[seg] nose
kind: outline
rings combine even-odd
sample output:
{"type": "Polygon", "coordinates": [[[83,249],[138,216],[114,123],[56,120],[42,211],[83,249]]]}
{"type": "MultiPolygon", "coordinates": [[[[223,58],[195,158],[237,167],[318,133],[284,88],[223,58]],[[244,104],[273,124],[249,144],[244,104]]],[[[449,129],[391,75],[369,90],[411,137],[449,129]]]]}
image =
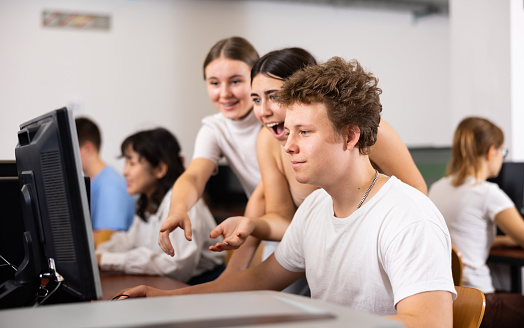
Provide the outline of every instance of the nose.
{"type": "Polygon", "coordinates": [[[230,96],[232,94],[231,91],[230,85],[227,83],[222,83],[220,87],[220,97],[222,98],[226,98],[230,96]]]}
{"type": "Polygon", "coordinates": [[[259,112],[261,116],[270,116],[272,115],[272,111],[269,106],[267,101],[263,100],[262,100],[258,107],[259,107],[259,112]]]}
{"type": "Polygon", "coordinates": [[[289,154],[296,153],[298,149],[295,141],[295,137],[290,133],[287,137],[287,139],[284,145],[284,151],[289,154]]]}

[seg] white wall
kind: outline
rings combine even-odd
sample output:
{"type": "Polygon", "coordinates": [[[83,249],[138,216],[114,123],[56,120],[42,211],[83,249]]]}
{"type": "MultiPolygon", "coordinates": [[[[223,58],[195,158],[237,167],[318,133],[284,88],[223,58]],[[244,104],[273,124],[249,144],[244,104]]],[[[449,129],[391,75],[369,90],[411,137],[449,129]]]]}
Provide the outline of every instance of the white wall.
{"type": "MultiPolygon", "coordinates": [[[[451,67],[451,101],[452,121],[455,127],[464,116],[473,115],[485,117],[496,123],[506,132],[511,132],[511,122],[505,118],[511,117],[510,68],[510,38],[509,5],[508,1],[488,0],[479,1],[473,0],[458,0],[451,3],[451,67]]],[[[511,138],[507,138],[506,145],[511,148],[511,138]]]]}
{"type": "Polygon", "coordinates": [[[449,20],[448,16],[431,16],[414,23],[411,14],[407,12],[369,10],[304,4],[237,1],[131,0],[0,0],[0,159],[13,159],[18,125],[33,117],[61,106],[75,104],[77,113],[89,116],[100,124],[104,138],[102,156],[119,170],[123,164],[117,158],[121,141],[136,130],[160,125],[168,128],[178,136],[186,156],[191,158],[194,140],[202,117],[215,112],[207,97],[202,77],[202,62],[209,48],[221,38],[237,35],[245,37],[253,43],[261,55],[271,50],[288,46],[300,46],[309,50],[322,61],[336,55],[348,58],[356,58],[379,78],[383,93],[384,116],[396,129],[408,146],[427,145],[449,145],[453,128],[450,110],[450,55],[449,20]],[[112,19],[109,32],[41,28],[41,16],[43,9],[51,9],[109,14],[112,19]]]}
{"type": "Polygon", "coordinates": [[[505,132],[505,144],[510,150],[509,160],[524,161],[524,144],[522,143],[524,132],[521,126],[524,119],[524,47],[524,13],[522,0],[451,0],[450,32],[451,38],[451,101],[452,125],[456,125],[464,116],[473,115],[486,117],[500,126],[505,132]]]}
{"type": "Polygon", "coordinates": [[[510,4],[511,56],[510,62],[511,72],[511,98],[512,118],[511,116],[512,132],[511,139],[513,143],[512,151],[514,154],[512,158],[515,160],[524,160],[524,145],[522,141],[524,140],[524,130],[521,125],[524,121],[524,30],[524,3],[519,0],[510,0],[510,4]]]}

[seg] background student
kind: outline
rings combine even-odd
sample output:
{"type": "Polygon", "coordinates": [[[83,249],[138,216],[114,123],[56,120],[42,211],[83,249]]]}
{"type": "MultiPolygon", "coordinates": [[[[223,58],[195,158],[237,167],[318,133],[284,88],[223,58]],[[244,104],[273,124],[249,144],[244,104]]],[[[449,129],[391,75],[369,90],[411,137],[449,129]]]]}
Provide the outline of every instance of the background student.
{"type": "MultiPolygon", "coordinates": [[[[174,257],[176,253],[171,244],[169,233],[178,227],[184,229],[187,240],[192,239],[192,221],[188,211],[202,196],[206,183],[212,175],[217,173],[219,160],[225,158],[241,184],[250,201],[246,209],[246,216],[257,217],[263,214],[263,193],[254,191],[261,178],[256,156],[256,139],[261,126],[253,112],[253,105],[250,94],[250,70],[259,57],[254,47],[246,40],[240,37],[232,37],[218,41],[211,49],[204,60],[203,69],[209,98],[219,113],[204,118],[195,143],[193,159],[186,170],[174,184],[170,209],[160,230],[158,241],[164,251],[174,257]]],[[[229,263],[228,269],[238,266],[238,270],[247,267],[248,262],[239,263],[234,261],[229,263]]],[[[252,249],[257,245],[254,241],[252,249]]]]}
{"type": "Polygon", "coordinates": [[[91,119],[84,117],[75,118],[77,134],[78,135],[79,147],[83,171],[91,180],[90,205],[91,219],[96,245],[110,238],[111,234],[116,231],[124,231],[128,229],[133,219],[134,213],[134,199],[127,193],[125,178],[113,168],[107,165],[100,157],[101,141],[101,134],[99,128],[91,119]]]}
{"type": "MultiPolygon", "coordinates": [[[[233,249],[242,244],[245,238],[251,234],[263,240],[281,240],[296,210],[302,203],[306,197],[318,187],[300,183],[296,180],[292,166],[288,159],[289,156],[281,146],[287,138],[284,128],[284,121],[286,113],[286,108],[279,105],[275,97],[285,80],[295,72],[308,66],[316,65],[316,61],[310,53],[301,48],[287,48],[273,51],[260,58],[251,71],[252,79],[252,87],[251,94],[254,104],[254,110],[257,117],[266,128],[261,131],[258,138],[257,149],[259,164],[261,170],[264,189],[265,207],[265,215],[260,218],[235,217],[228,219],[217,227],[210,235],[217,238],[221,233],[225,236],[224,243],[217,243],[211,250],[233,249]]],[[[375,168],[387,175],[393,175],[423,192],[427,192],[425,181],[415,165],[407,148],[393,128],[385,121],[381,119],[376,142],[371,148],[369,156],[375,168]]]]}
{"type": "Polygon", "coordinates": [[[285,130],[288,137],[284,147],[293,166],[297,181],[321,187],[309,195],[297,211],[283,239],[272,256],[257,266],[206,284],[172,291],[163,291],[145,286],[141,286],[121,292],[133,297],[259,289],[281,290],[305,272],[311,289],[312,297],[400,320],[407,327],[452,327],[452,297],[455,293],[450,267],[451,243],[444,220],[435,206],[423,193],[393,177],[379,174],[369,160],[370,147],[375,143],[382,108],[379,98],[381,91],[374,76],[364,71],[357,61],[347,62],[340,58],[333,58],[324,64],[309,67],[296,73],[286,81],[279,92],[279,101],[288,108],[285,120],[285,130]]]}
{"type": "Polygon", "coordinates": [[[462,278],[463,285],[482,290],[486,296],[486,308],[481,327],[519,327],[524,321],[524,295],[495,292],[487,262],[491,246],[524,246],[524,222],[512,201],[495,183],[487,182],[487,179],[498,175],[507,151],[504,147],[504,134],[500,128],[488,120],[477,117],[469,117],[462,120],[455,131],[452,147],[452,157],[447,169],[446,176],[433,184],[430,189],[429,196],[443,214],[450,232],[452,243],[460,253],[464,266],[462,278]],[[497,226],[507,235],[497,236],[497,226]]]}
{"type": "Polygon", "coordinates": [[[189,284],[195,284],[215,279],[224,269],[223,263],[224,255],[218,256],[207,250],[212,240],[207,234],[216,224],[213,216],[202,200],[197,201],[188,211],[193,221],[193,242],[186,241],[181,230],[176,231],[171,235],[171,240],[177,253],[176,259],[164,254],[157,243],[157,236],[163,219],[167,216],[171,199],[171,188],[174,182],[184,171],[183,159],[180,154],[181,149],[177,140],[170,132],[162,128],[138,132],[128,137],[121,145],[121,152],[126,161],[124,172],[129,194],[138,195],[136,214],[132,225],[128,231],[115,233],[110,240],[99,245],[96,252],[99,265],[102,270],[124,272],[130,274],[164,275],[189,284]]]}

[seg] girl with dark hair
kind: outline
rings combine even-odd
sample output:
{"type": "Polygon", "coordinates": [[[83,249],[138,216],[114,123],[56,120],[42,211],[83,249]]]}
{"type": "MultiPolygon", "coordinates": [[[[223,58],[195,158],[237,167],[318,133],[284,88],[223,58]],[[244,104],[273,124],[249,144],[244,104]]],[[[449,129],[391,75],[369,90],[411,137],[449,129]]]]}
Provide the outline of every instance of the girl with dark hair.
{"type": "MultiPolygon", "coordinates": [[[[211,49],[204,60],[203,69],[209,98],[219,113],[204,118],[196,139],[193,159],[187,169],[174,184],[170,209],[160,230],[158,241],[163,250],[173,257],[176,253],[171,244],[170,232],[178,228],[184,229],[186,239],[191,240],[194,221],[188,213],[188,209],[192,207],[202,196],[207,182],[211,176],[217,173],[219,161],[224,157],[235,174],[252,204],[259,204],[250,199],[259,199],[263,196],[262,192],[254,192],[260,180],[260,172],[256,156],[256,138],[262,126],[254,114],[251,97],[250,72],[252,67],[259,57],[253,46],[246,40],[240,37],[232,37],[218,41],[211,49]]],[[[259,211],[263,206],[252,209],[258,214],[249,214],[249,203],[245,214],[255,218],[263,214],[259,211]]]]}
{"type": "Polygon", "coordinates": [[[124,172],[129,194],[138,196],[136,215],[128,232],[116,232],[108,242],[100,244],[96,252],[100,270],[121,272],[133,274],[164,275],[180,281],[192,284],[213,280],[223,271],[224,256],[216,256],[207,250],[213,243],[207,233],[215,227],[216,223],[211,213],[202,200],[198,201],[187,213],[194,218],[193,227],[194,240],[190,242],[186,241],[181,230],[170,236],[178,255],[175,259],[163,253],[156,241],[156,237],[163,219],[167,216],[171,198],[171,188],[176,180],[184,171],[183,159],[180,154],[181,149],[177,140],[169,131],[163,128],[141,131],[126,138],[121,146],[121,152],[126,161],[124,172]]]}
{"type": "Polygon", "coordinates": [[[476,117],[467,117],[460,122],[455,132],[452,147],[452,157],[447,169],[446,176],[431,185],[429,196],[444,216],[450,233],[452,243],[460,253],[463,265],[462,285],[479,289],[486,294],[486,308],[481,327],[516,327],[521,325],[524,320],[524,295],[495,292],[487,262],[491,246],[524,246],[524,222],[512,201],[496,184],[485,180],[498,175],[507,151],[504,147],[504,135],[501,129],[487,119],[476,117]],[[497,236],[497,225],[507,235],[497,236]]]}

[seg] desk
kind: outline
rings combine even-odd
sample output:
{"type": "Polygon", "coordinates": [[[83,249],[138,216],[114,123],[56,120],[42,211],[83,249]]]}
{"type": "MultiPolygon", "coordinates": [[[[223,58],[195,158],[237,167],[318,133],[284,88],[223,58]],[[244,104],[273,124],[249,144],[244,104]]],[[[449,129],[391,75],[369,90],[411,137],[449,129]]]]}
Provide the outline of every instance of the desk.
{"type": "Polygon", "coordinates": [[[125,275],[121,273],[105,272],[100,272],[101,284],[102,286],[103,300],[110,300],[119,290],[140,285],[146,285],[160,289],[177,289],[189,286],[187,284],[174,280],[170,278],[161,276],[139,275],[125,275]]]}
{"type": "Polygon", "coordinates": [[[134,299],[118,301],[74,303],[42,306],[37,308],[21,308],[0,311],[0,321],[3,327],[48,327],[65,328],[90,327],[94,328],[109,327],[164,328],[171,327],[184,328],[207,327],[292,328],[334,327],[383,328],[402,328],[400,323],[349,308],[301,296],[271,291],[252,291],[246,292],[206,294],[134,299]]]}
{"type": "Polygon", "coordinates": [[[500,247],[498,248],[493,248],[490,250],[490,254],[488,258],[488,262],[501,263],[507,264],[510,266],[511,284],[511,292],[522,294],[522,268],[524,265],[524,249],[517,247],[513,248],[505,247],[500,247]]]}

